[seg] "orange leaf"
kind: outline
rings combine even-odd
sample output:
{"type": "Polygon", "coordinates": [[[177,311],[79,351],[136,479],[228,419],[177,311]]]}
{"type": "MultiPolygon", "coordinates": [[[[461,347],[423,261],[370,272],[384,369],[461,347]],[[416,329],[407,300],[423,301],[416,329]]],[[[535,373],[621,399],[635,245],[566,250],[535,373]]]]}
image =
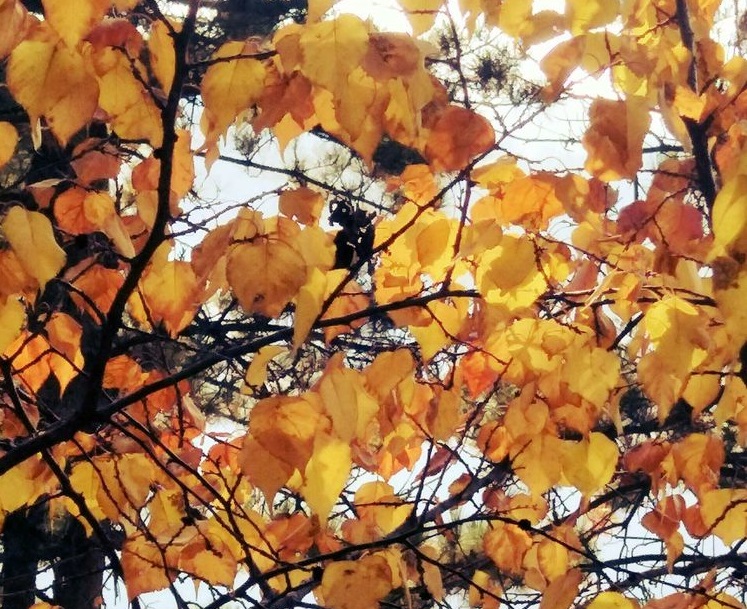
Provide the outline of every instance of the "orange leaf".
{"type": "Polygon", "coordinates": [[[493,128],[486,119],[470,110],[456,106],[450,105],[440,112],[431,127],[425,151],[426,156],[435,171],[456,171],[462,169],[475,157],[488,151],[494,145],[495,135],[493,128]]]}

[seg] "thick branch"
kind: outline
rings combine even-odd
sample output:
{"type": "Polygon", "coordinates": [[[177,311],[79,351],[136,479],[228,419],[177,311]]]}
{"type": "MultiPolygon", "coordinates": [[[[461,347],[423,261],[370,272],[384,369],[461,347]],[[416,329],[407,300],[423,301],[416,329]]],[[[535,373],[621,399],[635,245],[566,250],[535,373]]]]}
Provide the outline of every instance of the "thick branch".
{"type": "MultiPolygon", "coordinates": [[[[696,120],[686,117],[682,117],[692,144],[698,179],[698,185],[705,199],[707,209],[711,211],[716,195],[716,185],[714,175],[714,169],[712,164],[708,146],[708,121],[701,123],[696,120]]],[[[697,70],[697,50],[693,32],[690,22],[687,0],[676,0],[677,22],[684,46],[688,49],[691,55],[691,60],[688,70],[688,85],[696,94],[700,95],[697,70]]]]}

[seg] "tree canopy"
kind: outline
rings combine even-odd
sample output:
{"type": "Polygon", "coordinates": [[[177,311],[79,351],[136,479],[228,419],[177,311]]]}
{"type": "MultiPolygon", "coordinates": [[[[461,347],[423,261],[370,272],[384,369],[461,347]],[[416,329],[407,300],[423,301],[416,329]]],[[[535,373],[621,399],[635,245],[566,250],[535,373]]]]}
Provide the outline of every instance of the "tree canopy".
{"type": "Polygon", "coordinates": [[[568,609],[745,609],[747,507],[747,61],[739,54],[745,19],[717,0],[569,0],[551,10],[529,0],[398,0],[409,33],[380,29],[334,0],[287,1],[191,0],[0,0],[0,364],[0,580],[3,609],[172,606],[353,609],[454,607],[568,609]]]}

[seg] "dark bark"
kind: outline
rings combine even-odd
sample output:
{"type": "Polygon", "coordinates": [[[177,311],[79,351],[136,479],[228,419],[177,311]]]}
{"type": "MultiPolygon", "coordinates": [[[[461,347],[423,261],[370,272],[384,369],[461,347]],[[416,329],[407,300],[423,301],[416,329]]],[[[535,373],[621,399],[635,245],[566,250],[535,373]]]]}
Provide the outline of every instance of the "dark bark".
{"type": "Polygon", "coordinates": [[[20,510],[10,514],[5,519],[2,536],[3,550],[2,571],[0,575],[0,584],[2,588],[2,609],[26,609],[34,603],[36,577],[39,559],[38,552],[40,539],[36,528],[33,524],[31,510],[20,510]]]}

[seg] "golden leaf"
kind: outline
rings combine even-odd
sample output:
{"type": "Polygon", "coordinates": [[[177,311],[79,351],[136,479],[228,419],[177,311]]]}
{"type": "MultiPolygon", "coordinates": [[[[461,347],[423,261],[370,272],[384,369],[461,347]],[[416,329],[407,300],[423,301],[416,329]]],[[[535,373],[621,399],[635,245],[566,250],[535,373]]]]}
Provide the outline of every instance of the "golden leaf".
{"type": "Polygon", "coordinates": [[[258,101],[263,90],[266,71],[264,64],[250,56],[258,50],[250,43],[234,41],[223,44],[213,56],[214,63],[208,68],[202,81],[201,90],[205,108],[203,120],[203,129],[209,144],[216,141],[222,135],[242,111],[247,110],[258,101]]]}
{"type": "Polygon", "coordinates": [[[638,609],[639,605],[637,601],[633,599],[630,599],[617,592],[611,592],[607,591],[599,594],[594,598],[588,606],[589,609],[638,609]]]}
{"type": "Polygon", "coordinates": [[[340,561],[329,564],[325,569],[319,591],[324,603],[332,609],[370,609],[374,606],[390,592],[393,587],[392,581],[394,576],[386,558],[378,555],[368,555],[356,561],[340,561]]]}
{"type": "MultiPolygon", "coordinates": [[[[151,55],[153,72],[167,96],[172,86],[175,70],[175,63],[176,61],[173,40],[169,29],[163,21],[157,20],[153,24],[150,30],[150,36],[148,42],[148,46],[151,55]]],[[[172,23],[171,26],[178,31],[179,27],[172,23]]]]}
{"type": "Polygon", "coordinates": [[[501,571],[513,574],[521,574],[522,566],[525,555],[532,546],[532,540],[530,535],[515,525],[498,521],[494,523],[483,538],[483,548],[486,554],[501,571]]]}
{"type": "Polygon", "coordinates": [[[587,497],[602,489],[611,479],[616,469],[619,456],[619,452],[615,443],[600,432],[592,432],[587,439],[576,442],[564,442],[562,454],[563,463],[562,467],[563,475],[567,480],[587,497]]]}
{"type": "Polygon", "coordinates": [[[157,250],[141,279],[139,289],[148,317],[147,321],[156,324],[162,323],[170,336],[174,337],[191,322],[202,301],[203,290],[189,262],[177,260],[168,260],[171,250],[170,243],[164,243],[157,250]]]}
{"type": "Polygon", "coordinates": [[[155,591],[168,587],[176,575],[175,571],[168,568],[165,563],[163,554],[158,544],[141,534],[136,534],[125,541],[122,550],[121,565],[127,585],[128,600],[131,600],[143,593],[155,591]]]}
{"type": "Polygon", "coordinates": [[[279,201],[279,210],[285,215],[290,218],[295,219],[302,224],[311,225],[318,223],[322,211],[324,206],[324,199],[321,194],[306,187],[296,188],[298,189],[284,191],[280,194],[279,201]]]}
{"type": "Polygon", "coordinates": [[[26,312],[24,306],[17,298],[10,297],[0,301],[0,353],[3,353],[8,346],[19,336],[26,320],[26,312]]]}
{"type": "Polygon", "coordinates": [[[619,0],[570,0],[566,5],[566,14],[570,25],[571,33],[574,35],[585,33],[590,30],[607,24],[614,20],[618,15],[620,11],[619,0]]]}
{"type": "Polygon", "coordinates": [[[644,137],[648,131],[651,120],[647,100],[630,96],[625,101],[617,101],[598,99],[593,102],[589,111],[591,124],[583,138],[583,145],[589,155],[584,168],[597,178],[607,182],[626,178],[631,179],[637,174],[642,162],[642,146],[644,137]]]}
{"type": "Polygon", "coordinates": [[[72,136],[90,121],[98,105],[99,87],[91,73],[88,61],[77,51],[56,38],[48,26],[38,28],[36,37],[21,42],[12,52],[7,68],[8,87],[14,97],[27,111],[32,123],[42,117],[46,119],[52,131],[62,144],[66,144],[72,136]]]}
{"type": "Polygon", "coordinates": [[[540,604],[539,609],[568,609],[575,599],[578,593],[580,584],[583,580],[584,576],[580,569],[570,569],[564,574],[559,576],[551,581],[544,591],[540,604]]]}
{"type": "Polygon", "coordinates": [[[45,20],[52,26],[68,47],[74,48],[81,40],[98,22],[102,20],[111,5],[111,0],[43,0],[45,20]]]}
{"type": "Polygon", "coordinates": [[[369,39],[368,27],[362,19],[349,14],[344,14],[333,20],[307,25],[301,29],[298,43],[301,54],[300,66],[303,73],[315,84],[331,92],[335,98],[346,91],[349,75],[361,62],[368,49],[369,39]]]}
{"type": "Polygon", "coordinates": [[[306,280],[306,265],[301,254],[289,244],[276,238],[263,236],[250,243],[242,243],[234,247],[229,254],[226,270],[228,282],[241,305],[248,314],[256,312],[269,317],[276,317],[296,295],[306,280]]]}
{"type": "Polygon", "coordinates": [[[66,258],[65,253],[55,240],[51,224],[48,218],[39,212],[29,211],[20,206],[13,206],[7,213],[0,226],[4,235],[27,274],[36,279],[42,289],[49,280],[55,277],[64,265],[66,258]]]}
{"type": "Polygon", "coordinates": [[[99,103],[102,110],[108,114],[112,129],[122,138],[148,141],[154,148],[161,145],[163,137],[160,112],[157,107],[150,92],[146,90],[133,72],[127,57],[122,53],[112,48],[104,48],[92,55],[92,63],[96,73],[100,90],[99,103]]]}
{"type": "Polygon", "coordinates": [[[0,122],[0,169],[13,158],[18,140],[18,133],[16,127],[12,124],[8,122],[0,122]]]}
{"type": "Polygon", "coordinates": [[[304,482],[300,492],[313,511],[323,522],[327,519],[332,508],[335,504],[348,479],[352,465],[350,444],[346,441],[325,433],[320,433],[315,438],[312,453],[303,472],[304,482]]]}

